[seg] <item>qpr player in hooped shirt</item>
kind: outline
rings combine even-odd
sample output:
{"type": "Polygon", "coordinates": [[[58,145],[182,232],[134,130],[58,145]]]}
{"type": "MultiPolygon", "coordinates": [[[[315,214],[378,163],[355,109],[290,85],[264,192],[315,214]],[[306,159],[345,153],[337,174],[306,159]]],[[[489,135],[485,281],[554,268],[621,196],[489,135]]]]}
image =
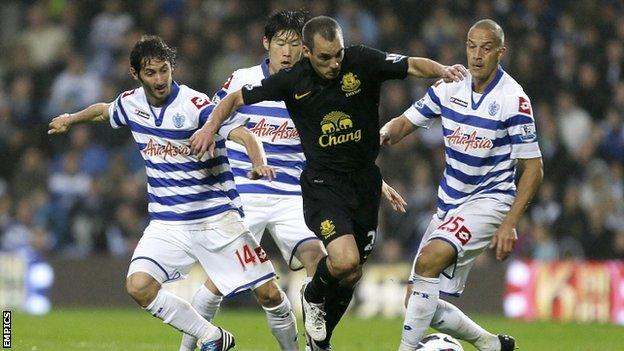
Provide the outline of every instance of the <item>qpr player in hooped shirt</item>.
{"type": "Polygon", "coordinates": [[[530,101],[520,85],[500,67],[500,60],[506,52],[503,29],[495,22],[488,19],[476,22],[469,30],[466,43],[466,50],[470,74],[461,82],[437,82],[424,96],[401,115],[387,123],[380,131],[380,143],[393,145],[418,127],[428,127],[433,120],[440,117],[442,125],[445,149],[445,169],[438,188],[437,211],[424,234],[413,264],[406,296],[406,313],[399,351],[415,350],[429,326],[472,343],[478,350],[509,351],[515,350],[515,341],[511,336],[491,334],[471,320],[456,307],[440,298],[440,294],[459,296],[463,291],[469,273],[477,257],[488,247],[495,248],[497,259],[502,260],[509,256],[517,239],[514,228],[543,178],[542,161],[530,101]],[[523,171],[516,186],[515,179],[517,165],[523,171]]]}
{"type": "MultiPolygon", "coordinates": [[[[189,139],[207,120],[214,106],[206,95],[173,81],[172,74],[175,63],[175,50],[168,47],[160,37],[144,36],[135,45],[130,55],[131,75],[142,87],[122,93],[113,103],[96,103],[79,112],[57,116],[49,125],[49,134],[64,133],[74,124],[85,122],[109,122],[115,128],[129,126],[146,165],[150,221],[133,254],[126,281],[127,291],[146,311],[177,329],[194,337],[200,349],[224,351],[235,347],[234,337],[228,332],[215,326],[203,317],[189,303],[162,289],[161,285],[184,277],[197,261],[210,276],[214,284],[214,292],[229,296],[252,288],[258,299],[275,306],[284,302],[283,293],[275,281],[275,272],[265,253],[243,223],[241,205],[225,150],[225,138],[234,132],[254,138],[243,126],[232,123],[224,124],[209,153],[194,154],[189,146],[189,139]]],[[[273,172],[263,162],[261,151],[250,142],[248,152],[253,155],[254,162],[250,177],[271,176],[273,172]]]]}

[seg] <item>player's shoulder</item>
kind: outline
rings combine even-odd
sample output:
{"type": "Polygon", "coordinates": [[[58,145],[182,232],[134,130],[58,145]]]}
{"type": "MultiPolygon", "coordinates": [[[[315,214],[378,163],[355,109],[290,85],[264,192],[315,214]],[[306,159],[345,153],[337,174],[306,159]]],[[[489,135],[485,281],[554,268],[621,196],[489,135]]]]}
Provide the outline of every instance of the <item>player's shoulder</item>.
{"type": "Polygon", "coordinates": [[[242,82],[255,81],[264,78],[263,70],[261,65],[254,66],[238,69],[231,74],[231,78],[233,82],[238,81],[242,82]]]}
{"type": "Polygon", "coordinates": [[[144,91],[143,87],[136,87],[138,88],[131,89],[121,92],[118,96],[118,100],[125,101],[135,100],[135,99],[139,98],[144,95],[144,91]]]}
{"type": "Polygon", "coordinates": [[[526,97],[526,93],[525,93],[523,88],[511,75],[504,71],[501,81],[501,87],[505,95],[513,95],[517,96],[521,95],[526,97]]]}
{"type": "Polygon", "coordinates": [[[193,109],[192,111],[201,109],[207,105],[211,102],[210,98],[204,93],[183,84],[179,86],[178,96],[175,98],[178,99],[182,102],[182,106],[193,109]]]}

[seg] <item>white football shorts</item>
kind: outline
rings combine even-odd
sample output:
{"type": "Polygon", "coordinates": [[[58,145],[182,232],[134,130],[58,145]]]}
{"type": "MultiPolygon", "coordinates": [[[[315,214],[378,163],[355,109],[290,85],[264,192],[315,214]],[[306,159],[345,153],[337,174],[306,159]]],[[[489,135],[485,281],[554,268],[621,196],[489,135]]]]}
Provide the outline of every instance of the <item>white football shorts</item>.
{"type": "MultiPolygon", "coordinates": [[[[457,258],[455,263],[446,268],[440,276],[440,292],[449,295],[459,296],[464,290],[468,275],[477,257],[489,246],[491,239],[510,209],[510,204],[491,198],[477,198],[449,211],[444,218],[440,220],[435,213],[420,243],[419,252],[426,243],[434,239],[440,239],[448,242],[454,247],[457,253],[457,258]]],[[[414,279],[414,267],[418,252],[412,266],[409,282],[411,284],[414,279]]]]}
{"type": "Polygon", "coordinates": [[[266,254],[246,226],[237,211],[228,211],[199,224],[171,224],[161,221],[151,221],[146,229],[135,250],[129,267],[128,276],[136,272],[144,272],[149,274],[161,284],[185,278],[194,263],[198,261],[222,294],[227,297],[255,288],[275,277],[274,269],[266,254]]]}
{"type": "Polygon", "coordinates": [[[298,270],[304,267],[295,256],[295,252],[300,244],[309,240],[319,240],[313,232],[309,230],[305,222],[303,214],[303,201],[301,196],[270,196],[255,194],[241,194],[241,198],[245,215],[244,219],[245,223],[258,241],[260,243],[266,228],[268,230],[281,252],[282,256],[292,270],[298,270]]]}

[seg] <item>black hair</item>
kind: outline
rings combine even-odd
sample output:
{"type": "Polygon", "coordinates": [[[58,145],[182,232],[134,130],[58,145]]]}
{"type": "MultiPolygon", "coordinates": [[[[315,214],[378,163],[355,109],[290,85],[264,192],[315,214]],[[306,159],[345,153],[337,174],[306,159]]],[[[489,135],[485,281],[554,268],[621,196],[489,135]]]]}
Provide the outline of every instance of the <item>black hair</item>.
{"type": "Polygon", "coordinates": [[[143,35],[135,45],[130,54],[130,66],[136,71],[137,75],[143,67],[152,59],[162,60],[170,63],[173,68],[176,62],[176,49],[168,46],[161,37],[153,35],[143,35]]]}
{"type": "Polygon", "coordinates": [[[324,39],[330,41],[334,41],[338,36],[342,36],[342,30],[339,24],[333,18],[326,16],[317,16],[308,21],[304,26],[302,32],[303,44],[307,46],[309,49],[313,49],[314,45],[313,39],[316,34],[318,34],[324,39]]]}
{"type": "Polygon", "coordinates": [[[273,14],[267,19],[264,30],[265,30],[264,35],[270,43],[270,40],[276,35],[285,32],[291,32],[296,34],[301,37],[302,33],[302,29],[308,17],[307,11],[299,10],[282,10],[273,14]]]}

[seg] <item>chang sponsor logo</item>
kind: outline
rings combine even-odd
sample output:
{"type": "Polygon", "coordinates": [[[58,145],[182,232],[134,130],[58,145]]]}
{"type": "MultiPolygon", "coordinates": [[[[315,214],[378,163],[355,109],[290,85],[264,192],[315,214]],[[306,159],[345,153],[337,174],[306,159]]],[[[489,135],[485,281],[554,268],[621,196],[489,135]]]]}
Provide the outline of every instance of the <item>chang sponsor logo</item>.
{"type": "Polygon", "coordinates": [[[333,111],[325,115],[321,123],[321,128],[322,134],[319,138],[318,142],[321,147],[333,146],[349,142],[359,142],[362,138],[361,133],[362,133],[361,129],[354,130],[352,119],[345,113],[337,111],[333,111]]]}

